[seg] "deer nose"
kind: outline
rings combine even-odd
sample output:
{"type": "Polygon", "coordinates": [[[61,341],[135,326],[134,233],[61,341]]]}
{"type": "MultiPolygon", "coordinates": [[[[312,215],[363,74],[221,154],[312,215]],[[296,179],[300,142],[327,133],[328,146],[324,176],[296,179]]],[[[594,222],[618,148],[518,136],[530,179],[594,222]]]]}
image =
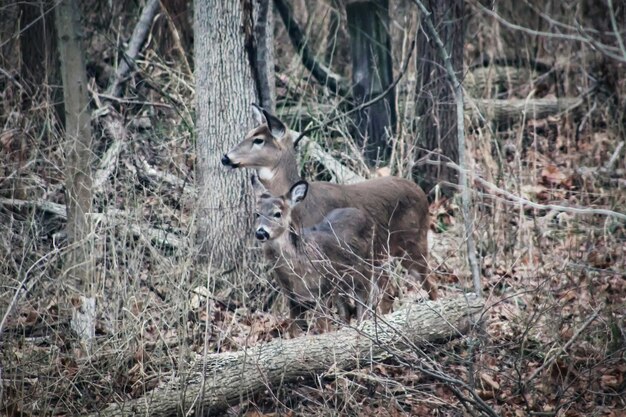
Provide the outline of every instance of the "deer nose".
{"type": "Polygon", "coordinates": [[[230,159],[227,154],[224,154],[221,159],[221,163],[225,166],[227,166],[231,165],[232,161],[230,159]]]}
{"type": "Polygon", "coordinates": [[[260,228],[256,230],[256,236],[257,240],[264,241],[269,239],[269,234],[265,229],[261,228],[260,228]]]}

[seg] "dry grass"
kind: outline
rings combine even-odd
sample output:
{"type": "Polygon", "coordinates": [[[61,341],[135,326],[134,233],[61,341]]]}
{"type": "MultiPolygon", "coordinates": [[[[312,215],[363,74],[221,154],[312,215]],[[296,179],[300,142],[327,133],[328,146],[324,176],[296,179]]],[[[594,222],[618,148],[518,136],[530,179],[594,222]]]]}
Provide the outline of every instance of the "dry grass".
{"type": "MultiPolygon", "coordinates": [[[[121,121],[128,137],[108,181],[96,196],[97,216],[92,245],[97,271],[95,285],[99,310],[96,340],[92,355],[86,356],[69,329],[69,316],[62,301],[72,291],[63,281],[64,220],[42,204],[0,205],[0,320],[18,290],[19,300],[4,326],[0,341],[0,404],[8,415],[67,415],[84,413],[109,403],[140,396],[176,377],[184,380],[190,367],[202,361],[202,353],[236,350],[281,336],[286,330],[286,311],[279,298],[267,312],[261,309],[272,292],[272,279],[266,274],[252,276],[246,297],[233,299],[228,288],[215,293],[207,276],[193,273],[195,255],[192,234],[195,218],[194,192],[193,81],[176,50],[156,47],[172,34],[160,27],[162,39],[154,39],[143,55],[128,91],[133,100],[95,108],[96,166],[115,139],[103,128],[106,116],[121,121]]],[[[534,411],[543,415],[618,415],[624,408],[626,334],[626,225],[611,217],[524,208],[475,184],[473,216],[487,302],[485,334],[477,330],[464,338],[423,352],[396,352],[390,361],[348,371],[336,370],[300,386],[285,386],[228,411],[232,414],[361,415],[459,415],[465,408],[449,387],[457,386],[424,372],[424,366],[463,381],[502,416],[534,411]],[[531,381],[532,373],[545,366],[531,381]]],[[[540,120],[527,119],[512,125],[467,124],[471,173],[524,198],[539,202],[625,211],[624,156],[605,167],[624,137],[626,81],[622,76],[613,92],[600,89],[585,102],[582,118],[566,114],[540,120]]],[[[4,78],[0,118],[1,198],[64,204],[62,169],[64,158],[52,86],[28,86],[28,92],[4,78]]],[[[471,288],[457,206],[455,200],[432,203],[431,264],[444,298],[471,288]]],[[[344,103],[314,84],[296,59],[279,59],[279,112],[301,107],[309,123],[321,123],[341,113],[344,103]]],[[[589,87],[594,64],[585,60],[556,60],[553,77],[499,86],[499,98],[575,95],[589,87]]],[[[416,152],[410,103],[415,95],[410,73],[397,87],[401,124],[395,139],[391,173],[404,176],[410,174],[416,152]]],[[[349,136],[351,121],[347,118],[311,136],[349,167],[365,176],[371,176],[349,136]]],[[[468,61],[477,58],[475,48],[504,56],[512,47],[500,26],[474,15],[469,25],[477,41],[467,52],[468,61]]],[[[107,69],[115,46],[106,40],[117,38],[117,25],[88,36],[90,61],[107,69]]],[[[307,5],[313,44],[323,45],[322,16],[328,16],[327,6],[307,5]]],[[[536,57],[590,56],[576,43],[549,41],[550,51],[536,57]]],[[[414,26],[415,18],[403,19],[399,5],[392,25],[394,45],[406,45],[406,28],[414,26]]],[[[309,178],[328,179],[321,166],[303,156],[303,170],[309,178]]],[[[280,57],[292,56],[281,23],[277,21],[280,57]]],[[[493,98],[493,78],[476,98],[493,98]]],[[[344,55],[338,53],[336,67],[345,69],[344,55]]],[[[398,282],[404,279],[402,271],[391,269],[398,282]]],[[[523,46],[530,50],[538,40],[523,46]]]]}

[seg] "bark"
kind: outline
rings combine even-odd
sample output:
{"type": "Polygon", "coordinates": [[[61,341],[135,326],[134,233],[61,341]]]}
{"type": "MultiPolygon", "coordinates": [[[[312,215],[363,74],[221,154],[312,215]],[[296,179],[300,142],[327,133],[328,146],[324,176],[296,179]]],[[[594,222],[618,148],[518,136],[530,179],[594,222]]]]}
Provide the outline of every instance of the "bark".
{"type": "Polygon", "coordinates": [[[240,141],[242,134],[252,128],[252,120],[248,117],[251,104],[257,101],[249,52],[246,48],[246,31],[250,30],[249,14],[252,9],[251,1],[233,2],[199,2],[194,2],[195,66],[197,129],[196,151],[197,155],[198,221],[196,240],[200,250],[199,269],[210,265],[217,270],[242,271],[249,256],[247,248],[251,229],[251,196],[246,170],[225,171],[219,161],[219,156],[240,141]]]}
{"type": "MultiPolygon", "coordinates": [[[[346,6],[346,10],[351,49],[353,94],[356,105],[360,105],[383,93],[393,82],[393,65],[391,53],[391,40],[389,32],[389,13],[387,0],[349,2],[346,6]]],[[[366,160],[370,165],[376,165],[379,160],[383,161],[388,157],[390,152],[389,139],[395,130],[396,121],[395,94],[393,88],[384,98],[356,113],[355,122],[358,142],[363,147],[366,160]]]]}
{"type": "MultiPolygon", "coordinates": [[[[417,145],[425,151],[422,155],[417,155],[418,159],[429,152],[437,150],[458,164],[457,127],[457,114],[453,87],[445,70],[445,65],[433,38],[424,34],[425,17],[423,14],[420,30],[422,34],[418,39],[416,58],[417,93],[416,98],[416,114],[419,119],[417,145]]],[[[423,5],[431,12],[430,17],[450,57],[458,79],[462,79],[463,49],[464,28],[463,23],[463,0],[440,1],[436,0],[426,0],[423,5]]],[[[440,182],[458,183],[457,172],[442,165],[436,166],[421,167],[413,173],[418,184],[428,193],[440,182]]],[[[454,190],[451,186],[440,189],[444,195],[450,196],[454,190]]]]}
{"type": "Polygon", "coordinates": [[[542,119],[549,116],[554,116],[568,112],[571,112],[574,117],[583,115],[581,106],[585,100],[579,97],[577,98],[558,98],[526,99],[493,100],[483,99],[467,99],[465,105],[466,109],[471,109],[470,113],[473,123],[479,123],[484,120],[491,121],[503,124],[519,122],[523,119],[527,120],[534,119],[542,119]]]}
{"type": "Polygon", "coordinates": [[[58,38],[58,45],[62,76],[65,114],[65,152],[66,156],[65,169],[67,216],[67,233],[69,242],[73,249],[69,251],[66,261],[67,275],[72,286],[79,291],[78,301],[74,301],[72,325],[74,329],[85,342],[91,339],[95,336],[95,301],[90,295],[93,282],[93,269],[91,257],[90,224],[87,218],[87,213],[91,212],[92,203],[91,150],[92,136],[85,62],[83,51],[78,3],[74,0],[61,0],[55,9],[55,16],[58,38]]]}
{"type": "Polygon", "coordinates": [[[472,324],[473,317],[482,310],[484,303],[472,293],[458,298],[439,301],[411,302],[398,311],[375,321],[366,321],[355,328],[345,328],[336,332],[287,340],[278,339],[269,343],[236,352],[209,355],[193,369],[193,376],[183,383],[177,382],[149,393],[145,398],[139,398],[113,405],[95,414],[102,417],[111,416],[151,415],[156,417],[187,414],[194,411],[196,415],[221,414],[228,406],[245,401],[266,390],[272,390],[284,384],[319,375],[333,373],[328,370],[350,370],[362,364],[367,364],[392,357],[396,349],[409,350],[457,337],[468,331],[472,324]]]}
{"type": "Polygon", "coordinates": [[[274,29],[274,21],[271,0],[261,0],[256,2],[255,15],[256,17],[254,27],[255,63],[258,73],[257,87],[260,105],[274,115],[276,109],[275,96],[274,63],[273,33],[274,29]]]}

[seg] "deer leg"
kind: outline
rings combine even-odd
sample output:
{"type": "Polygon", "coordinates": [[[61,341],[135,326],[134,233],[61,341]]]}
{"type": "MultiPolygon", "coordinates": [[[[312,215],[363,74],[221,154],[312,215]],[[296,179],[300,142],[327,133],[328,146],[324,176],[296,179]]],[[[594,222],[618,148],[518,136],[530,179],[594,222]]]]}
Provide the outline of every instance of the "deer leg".
{"type": "Polygon", "coordinates": [[[288,331],[289,335],[293,338],[303,332],[307,327],[307,323],[305,317],[306,307],[294,300],[290,299],[289,301],[290,315],[290,319],[291,323],[289,324],[288,331]]]}
{"type": "Polygon", "coordinates": [[[420,282],[423,288],[428,294],[430,299],[435,300],[438,298],[437,286],[428,278],[428,266],[426,260],[428,253],[428,247],[426,235],[417,230],[409,234],[403,234],[399,241],[395,251],[402,255],[402,264],[408,271],[411,278],[411,284],[420,282]]]}
{"type": "Polygon", "coordinates": [[[383,274],[377,281],[376,296],[375,300],[374,307],[378,307],[379,311],[383,314],[387,314],[391,312],[393,308],[394,299],[398,293],[398,289],[396,287],[391,281],[390,277],[386,274],[383,274]]]}
{"type": "Polygon", "coordinates": [[[410,269],[409,274],[417,281],[421,281],[422,287],[428,294],[431,300],[438,300],[438,292],[437,285],[433,283],[427,274],[423,274],[419,272],[415,269],[410,269]]]}

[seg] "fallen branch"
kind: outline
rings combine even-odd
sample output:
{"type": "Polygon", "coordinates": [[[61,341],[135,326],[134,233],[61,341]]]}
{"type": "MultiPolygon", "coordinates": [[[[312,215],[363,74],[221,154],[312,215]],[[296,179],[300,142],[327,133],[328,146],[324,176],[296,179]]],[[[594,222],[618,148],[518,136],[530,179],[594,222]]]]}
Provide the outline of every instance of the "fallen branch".
{"type": "Polygon", "coordinates": [[[397,312],[374,321],[365,321],[356,328],[344,328],[336,332],[287,340],[278,339],[269,343],[235,352],[209,355],[193,369],[193,375],[183,381],[172,383],[148,393],[143,397],[124,401],[97,412],[93,416],[116,416],[149,415],[153,416],[186,415],[194,412],[209,414],[221,414],[228,406],[245,401],[266,390],[271,390],[285,383],[296,382],[302,378],[332,373],[336,370],[347,370],[390,357],[393,349],[413,349],[417,345],[426,346],[434,342],[441,342],[460,336],[470,329],[473,318],[484,308],[484,302],[473,293],[453,299],[407,304],[397,312]]]}
{"type": "Polygon", "coordinates": [[[531,119],[539,119],[571,112],[578,108],[584,101],[582,97],[574,98],[553,98],[531,99],[508,99],[504,100],[490,99],[468,99],[465,105],[465,111],[469,111],[472,122],[477,122],[481,120],[492,121],[500,123],[510,122],[511,123],[531,119]]]}
{"type": "Polygon", "coordinates": [[[342,78],[318,62],[312,52],[307,45],[307,38],[300,28],[293,16],[288,1],[284,0],[274,0],[274,4],[287,30],[291,43],[301,57],[303,64],[322,85],[327,86],[333,93],[346,97],[350,91],[343,84],[342,78]]]}
{"type": "Polygon", "coordinates": [[[336,182],[340,184],[349,184],[361,182],[366,179],[351,170],[324,150],[318,143],[306,137],[302,137],[300,141],[300,145],[298,149],[303,150],[309,156],[323,165],[333,176],[336,182]]]}
{"type": "Polygon", "coordinates": [[[103,156],[100,162],[99,167],[94,176],[93,185],[93,192],[96,193],[102,192],[105,184],[110,176],[116,168],[119,156],[125,147],[127,142],[126,138],[127,134],[126,130],[120,118],[109,114],[105,116],[103,123],[105,129],[112,139],[112,143],[103,156]]]}
{"type": "MultiPolygon", "coordinates": [[[[476,99],[466,96],[464,104],[464,111],[473,123],[485,122],[510,123],[515,123],[525,120],[538,119],[570,113],[576,118],[583,113],[578,108],[585,102],[582,97],[549,98],[531,99],[476,99]]],[[[297,120],[304,124],[321,120],[336,111],[336,105],[317,104],[314,108],[286,107],[279,112],[280,117],[292,124],[297,120]]],[[[404,102],[405,113],[413,114],[414,102],[404,102]]],[[[349,115],[345,113],[326,122],[320,127],[324,127],[349,115]]],[[[305,130],[305,134],[310,133],[305,130]]]]}
{"type": "Polygon", "coordinates": [[[126,79],[130,71],[135,65],[135,61],[146,38],[154,18],[160,6],[160,0],[148,0],[148,2],[142,11],[140,18],[135,27],[129,43],[128,48],[123,55],[116,72],[115,78],[108,90],[107,94],[117,97],[121,96],[122,86],[126,79]]]}
{"type": "MultiPolygon", "coordinates": [[[[142,224],[129,224],[127,223],[130,216],[127,212],[115,209],[110,209],[105,213],[86,213],[86,217],[93,220],[94,222],[107,224],[113,226],[124,226],[135,236],[145,239],[160,247],[166,247],[174,249],[182,249],[190,246],[186,238],[178,236],[179,233],[170,232],[142,224]]],[[[25,208],[34,208],[54,215],[65,221],[67,220],[66,206],[60,204],[39,200],[24,200],[0,198],[0,205],[22,209],[25,208]]]]}

